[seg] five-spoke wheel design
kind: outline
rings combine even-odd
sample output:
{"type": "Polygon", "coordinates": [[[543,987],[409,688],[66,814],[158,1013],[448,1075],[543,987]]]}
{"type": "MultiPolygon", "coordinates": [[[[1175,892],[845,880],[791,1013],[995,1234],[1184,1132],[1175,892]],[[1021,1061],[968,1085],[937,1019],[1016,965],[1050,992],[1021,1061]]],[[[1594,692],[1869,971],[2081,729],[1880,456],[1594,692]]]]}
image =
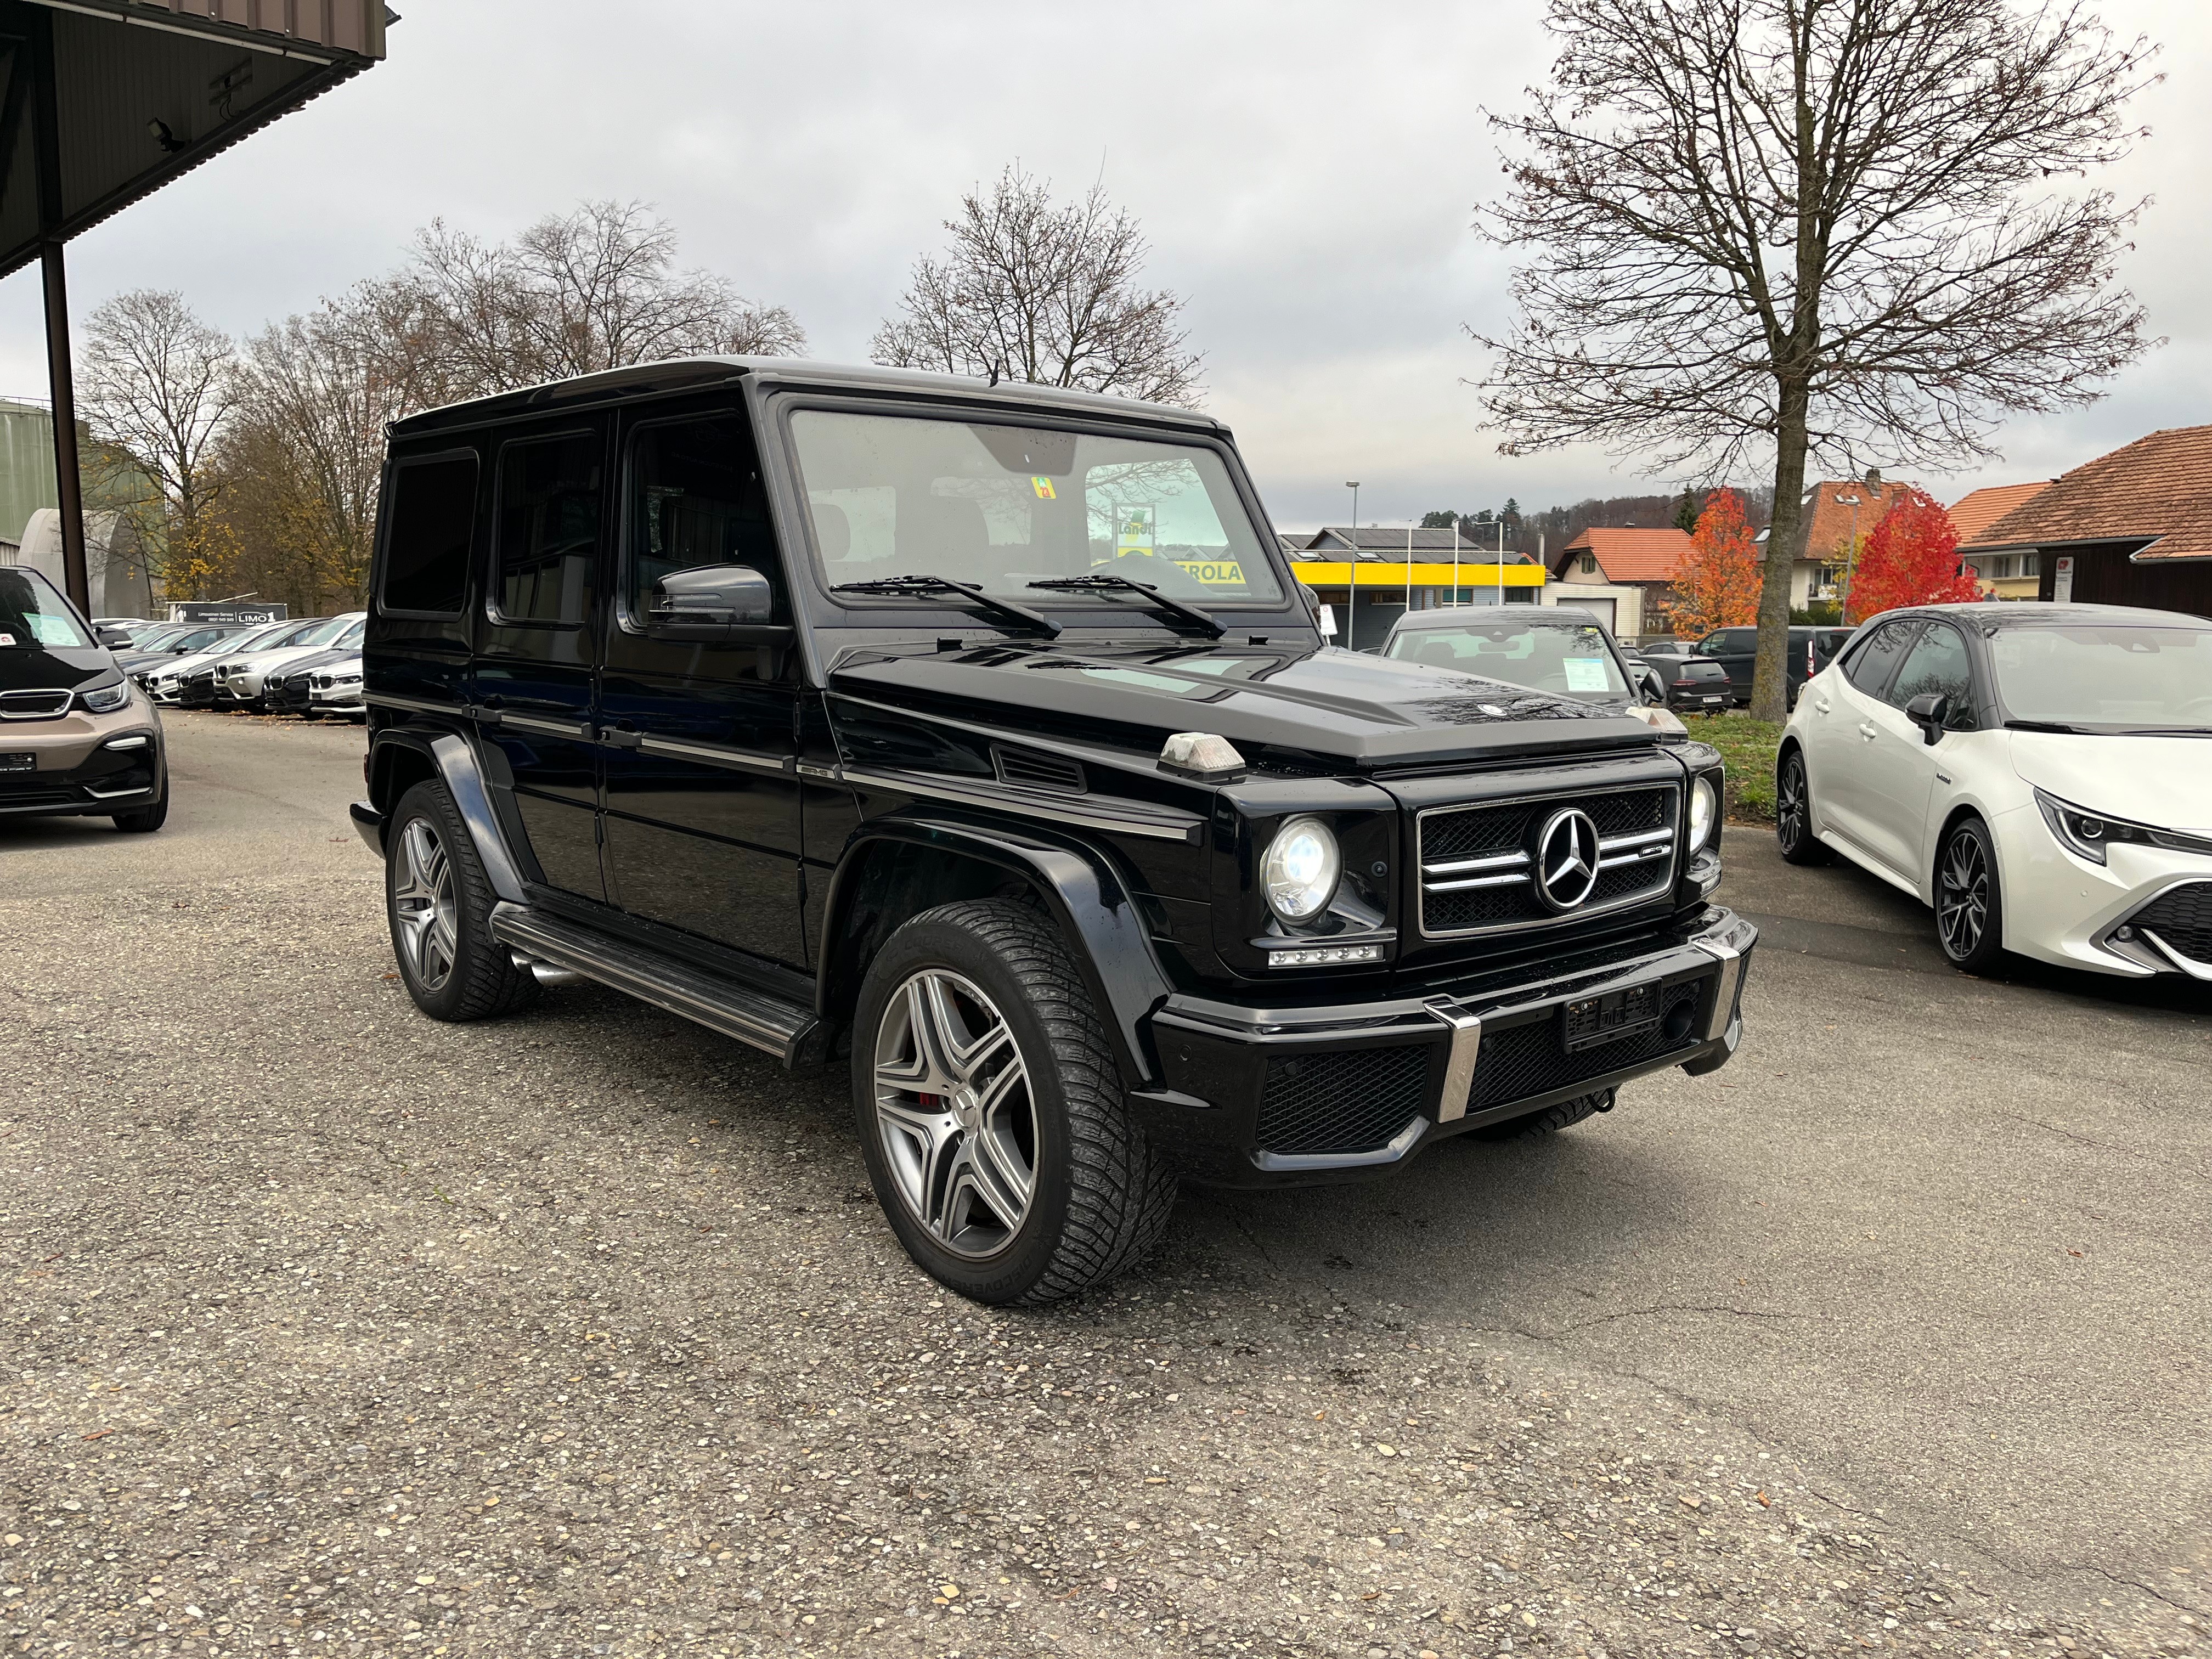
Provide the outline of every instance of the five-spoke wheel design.
{"type": "Polygon", "coordinates": [[[398,841],[391,890],[395,938],[410,975],[422,992],[434,994],[443,988],[453,972],[458,953],[453,863],[435,828],[427,818],[417,817],[405,823],[398,841]]]}
{"type": "Polygon", "coordinates": [[[1776,824],[1778,849],[1786,862],[1812,866],[1827,862],[1828,848],[1814,836],[1811,829],[1809,787],[1802,754],[1794,744],[1784,750],[1778,766],[1776,781],[1776,824]]]}
{"type": "Polygon", "coordinates": [[[893,993],[878,1031],[873,1073],[876,1118],[882,1150],[898,1195],[912,1215],[943,1248],[965,1259],[981,1260],[1002,1251],[1018,1234],[1033,1201],[1038,1143],[1036,1110],[1027,1069],[1012,1031],[998,1006],[974,981],[946,969],[927,968],[911,974],[893,993]]]}

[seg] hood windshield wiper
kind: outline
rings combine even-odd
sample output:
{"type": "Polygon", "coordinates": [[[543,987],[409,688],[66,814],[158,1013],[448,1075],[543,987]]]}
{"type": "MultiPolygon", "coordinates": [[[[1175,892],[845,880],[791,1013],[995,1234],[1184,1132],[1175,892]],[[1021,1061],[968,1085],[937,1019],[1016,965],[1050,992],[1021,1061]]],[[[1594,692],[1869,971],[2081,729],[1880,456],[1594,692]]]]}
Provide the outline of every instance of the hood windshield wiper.
{"type": "Polygon", "coordinates": [[[1120,574],[1103,572],[1073,577],[1033,580],[1026,584],[1030,588],[1073,592],[1092,591],[1097,592],[1124,591],[1137,593],[1174,618],[1182,621],[1217,639],[1227,632],[1226,626],[1204,610],[1160,592],[1157,588],[1120,574]]]}
{"type": "Polygon", "coordinates": [[[891,595],[957,594],[982,611],[1056,638],[1062,631],[1060,625],[1042,613],[1010,600],[999,599],[974,586],[930,574],[908,574],[834,585],[832,591],[891,595]]]}
{"type": "Polygon", "coordinates": [[[2060,722],[2030,720],[2009,719],[2004,722],[2004,729],[2079,735],[2094,735],[2087,728],[2060,722]]]}

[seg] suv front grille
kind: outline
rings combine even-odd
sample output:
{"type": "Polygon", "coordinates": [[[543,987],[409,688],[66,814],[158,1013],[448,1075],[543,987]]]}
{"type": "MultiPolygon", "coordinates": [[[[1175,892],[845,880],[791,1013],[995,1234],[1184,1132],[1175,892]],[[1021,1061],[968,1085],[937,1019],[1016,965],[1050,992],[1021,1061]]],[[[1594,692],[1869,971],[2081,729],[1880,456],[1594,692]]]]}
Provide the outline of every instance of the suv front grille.
{"type": "Polygon", "coordinates": [[[1420,929],[1429,938],[1474,934],[1577,919],[1658,896],[1672,884],[1680,789],[1662,783],[1428,810],[1419,819],[1420,929]],[[1565,911],[1547,904],[1536,888],[1537,839],[1556,812],[1575,807],[1588,814],[1597,831],[1599,857],[1595,877],[1585,898],[1565,911]]]}

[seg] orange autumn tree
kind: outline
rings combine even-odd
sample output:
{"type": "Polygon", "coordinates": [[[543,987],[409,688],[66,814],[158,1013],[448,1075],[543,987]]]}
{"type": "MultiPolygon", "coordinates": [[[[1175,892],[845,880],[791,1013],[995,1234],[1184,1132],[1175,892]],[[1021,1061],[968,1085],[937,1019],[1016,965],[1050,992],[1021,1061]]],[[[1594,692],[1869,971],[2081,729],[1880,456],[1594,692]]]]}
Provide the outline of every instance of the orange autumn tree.
{"type": "Polygon", "coordinates": [[[1866,539],[1850,580],[1845,620],[1855,624],[1882,611],[1903,606],[1970,601],[1980,597],[1977,580],[1957,558],[1958,532],[1947,511],[1923,490],[1908,487],[1900,491],[1866,539]]]}
{"type": "Polygon", "coordinates": [[[1736,491],[1723,487],[1709,495],[1691,533],[1691,550],[1679,566],[1668,597],[1668,617],[1676,634],[1698,636],[1717,628],[1755,625],[1760,592],[1760,556],[1753,532],[1745,518],[1743,500],[1736,491]]]}

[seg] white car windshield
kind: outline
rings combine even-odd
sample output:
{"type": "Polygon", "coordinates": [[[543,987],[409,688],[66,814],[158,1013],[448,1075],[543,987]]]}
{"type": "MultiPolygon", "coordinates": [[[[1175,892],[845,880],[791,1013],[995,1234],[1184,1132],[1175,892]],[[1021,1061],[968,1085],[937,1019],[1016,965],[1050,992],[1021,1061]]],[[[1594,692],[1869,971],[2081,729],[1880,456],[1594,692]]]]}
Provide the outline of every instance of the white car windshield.
{"type": "Polygon", "coordinates": [[[1085,596],[1032,589],[1031,582],[1099,575],[1125,576],[1196,605],[1281,601],[1284,591],[1219,454],[1209,447],[1112,434],[902,416],[799,410],[791,426],[811,514],[823,579],[830,587],[900,577],[938,576],[1035,607],[1100,602],[1085,596]]]}
{"type": "Polygon", "coordinates": [[[1537,621],[1523,623],[1516,620],[1468,626],[1407,629],[1390,639],[1385,655],[1595,702],[1613,702],[1629,697],[1631,692],[1601,630],[1594,625],[1537,621]]]}
{"type": "Polygon", "coordinates": [[[2212,728],[2212,627],[2084,626],[2000,628],[1989,644],[2000,696],[2008,719],[2070,726],[2133,730],[2212,728]]]}

